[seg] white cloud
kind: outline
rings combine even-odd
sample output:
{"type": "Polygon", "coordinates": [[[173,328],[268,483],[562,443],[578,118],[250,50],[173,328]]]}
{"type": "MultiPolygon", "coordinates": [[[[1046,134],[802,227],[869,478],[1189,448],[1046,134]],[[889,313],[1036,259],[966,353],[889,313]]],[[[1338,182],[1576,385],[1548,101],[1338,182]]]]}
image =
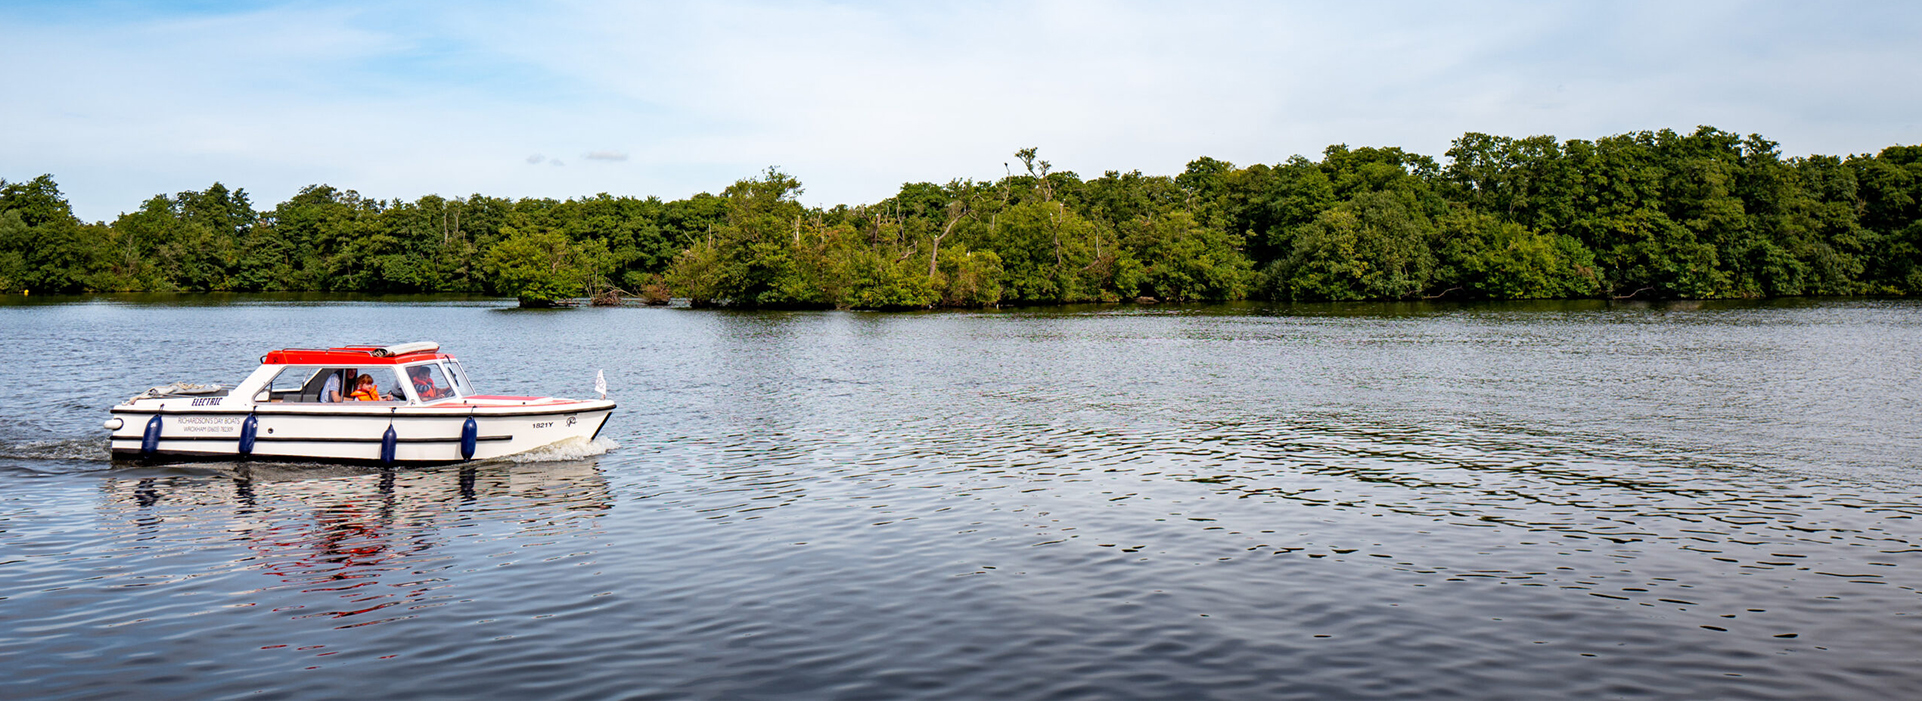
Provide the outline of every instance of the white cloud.
{"type": "Polygon", "coordinates": [[[1592,137],[1630,130],[1708,124],[1777,138],[1789,154],[1858,152],[1922,140],[1914,116],[1922,107],[1922,45],[1912,41],[1921,12],[1900,4],[1854,6],[1846,13],[1813,6],[1726,2],[1611,5],[1368,3],[1333,6],[1262,3],[1141,4],[1069,2],[905,5],[712,3],[681,6],[588,2],[520,6],[450,5],[423,10],[282,8],[228,15],[122,23],[42,21],[0,9],[0,88],[15,99],[0,101],[0,177],[20,179],[51,171],[86,219],[110,218],[155,193],[204,187],[216,180],[254,192],[256,205],[269,206],[309,183],[325,182],[380,197],[468,194],[562,197],[602,192],[673,197],[718,189],[774,163],[805,181],[810,203],[865,202],[889,195],[904,181],[997,177],[1014,149],[1034,145],[1058,167],[1093,176],[1109,168],[1171,174],[1200,154],[1248,164],[1319,152],[1328,143],[1395,145],[1437,155],[1462,131],[1592,137]],[[518,168],[518,154],[557,152],[629,164],[621,169],[518,168]]]}

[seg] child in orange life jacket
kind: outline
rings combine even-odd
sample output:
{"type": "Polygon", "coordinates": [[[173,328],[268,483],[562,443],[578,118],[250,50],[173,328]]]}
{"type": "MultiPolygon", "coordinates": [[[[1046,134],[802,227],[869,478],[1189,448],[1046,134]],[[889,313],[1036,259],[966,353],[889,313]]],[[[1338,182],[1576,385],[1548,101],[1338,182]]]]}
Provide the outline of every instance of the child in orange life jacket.
{"type": "Polygon", "coordinates": [[[361,401],[380,401],[381,397],[376,387],[376,383],[371,375],[360,375],[356,389],[350,395],[350,399],[361,401]]]}
{"type": "Polygon", "coordinates": [[[408,374],[415,388],[416,392],[422,400],[428,400],[437,399],[448,395],[448,391],[437,386],[430,375],[428,369],[418,366],[408,369],[408,374]]]}

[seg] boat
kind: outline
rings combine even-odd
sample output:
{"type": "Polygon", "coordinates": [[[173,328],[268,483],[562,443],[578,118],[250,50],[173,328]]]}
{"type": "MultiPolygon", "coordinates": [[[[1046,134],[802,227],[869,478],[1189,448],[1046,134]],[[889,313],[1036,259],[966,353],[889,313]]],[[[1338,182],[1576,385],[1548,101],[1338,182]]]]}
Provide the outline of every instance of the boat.
{"type": "Polygon", "coordinates": [[[114,457],[153,460],[306,460],[391,466],[444,464],[503,457],[569,441],[591,442],[596,439],[616,404],[604,398],[586,399],[476,394],[460,362],[431,341],[381,346],[369,345],[314,349],[288,348],[266,352],[253,374],[233,386],[177,384],[153,388],[110,409],[111,450],[114,457]],[[349,398],[359,385],[361,400],[349,398]]]}

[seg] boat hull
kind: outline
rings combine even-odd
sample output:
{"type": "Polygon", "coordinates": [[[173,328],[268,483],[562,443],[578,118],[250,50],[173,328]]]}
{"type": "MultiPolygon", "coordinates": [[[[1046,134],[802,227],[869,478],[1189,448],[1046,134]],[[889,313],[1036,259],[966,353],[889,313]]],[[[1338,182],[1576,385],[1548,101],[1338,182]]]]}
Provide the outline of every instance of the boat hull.
{"type": "Polygon", "coordinates": [[[393,406],[337,404],[293,406],[265,405],[243,410],[218,407],[115,407],[112,413],[124,423],[111,434],[111,449],[115,457],[166,460],[302,460],[351,463],[430,465],[505,457],[570,440],[592,441],[599,433],[615,406],[611,401],[556,401],[530,406],[393,406]],[[472,457],[462,456],[462,429],[470,417],[477,425],[472,457]],[[243,427],[250,415],[257,424],[251,453],[241,453],[243,427]],[[162,423],[151,450],[145,449],[147,426],[156,415],[162,423]],[[385,435],[391,426],[394,433],[392,461],[382,460],[385,435]]]}

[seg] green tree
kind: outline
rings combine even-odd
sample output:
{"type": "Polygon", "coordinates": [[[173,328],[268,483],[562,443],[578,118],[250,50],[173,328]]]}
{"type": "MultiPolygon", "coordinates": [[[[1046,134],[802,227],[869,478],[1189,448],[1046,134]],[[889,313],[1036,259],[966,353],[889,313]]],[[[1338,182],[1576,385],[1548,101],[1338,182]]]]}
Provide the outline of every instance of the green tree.
{"type": "Polygon", "coordinates": [[[558,232],[550,229],[510,230],[504,230],[505,237],[486,252],[485,265],[497,291],[517,298],[524,307],[552,307],[556,302],[585,295],[597,279],[612,271],[610,257],[603,244],[596,242],[577,244],[558,232]]]}
{"type": "Polygon", "coordinates": [[[33,282],[30,278],[31,272],[25,253],[31,241],[32,233],[20,211],[15,210],[0,211],[0,291],[30,290],[33,282]]]}
{"type": "Polygon", "coordinates": [[[1000,257],[992,251],[973,251],[962,245],[956,244],[939,261],[939,267],[933,279],[933,286],[940,291],[940,305],[951,307],[978,307],[991,306],[1000,302],[1002,297],[1001,282],[1004,272],[1000,257]]]}
{"type": "Polygon", "coordinates": [[[822,280],[828,260],[819,249],[808,251],[805,239],[816,239],[804,208],[795,200],[802,191],[801,182],[771,167],[760,177],[738,181],[722,193],[727,204],[726,217],[709,231],[707,240],[697,243],[677,258],[667,275],[673,286],[699,305],[725,305],[739,307],[819,307],[833,304],[822,280]]]}
{"type": "Polygon", "coordinates": [[[1294,233],[1290,257],[1274,262],[1267,271],[1268,285],[1275,294],[1290,299],[1360,300],[1365,299],[1401,299],[1416,296],[1428,285],[1436,260],[1427,243],[1432,223],[1411,205],[1409,195],[1383,191],[1363,192],[1336,208],[1324,213],[1294,233]]]}
{"type": "Polygon", "coordinates": [[[1497,299],[1540,299],[1590,296],[1599,290],[1593,254],[1570,236],[1545,234],[1480,212],[1461,212],[1438,223],[1438,266],[1434,286],[1444,288],[1435,298],[1456,290],[1466,297],[1497,299]]]}
{"type": "Polygon", "coordinates": [[[1252,262],[1239,251],[1239,236],[1201,225],[1188,211],[1175,210],[1158,215],[1149,215],[1125,225],[1121,240],[1130,264],[1122,266],[1115,283],[1125,297],[1147,296],[1170,300],[1229,300],[1245,298],[1254,279],[1252,262]]]}
{"type": "Polygon", "coordinates": [[[8,226],[0,245],[0,265],[16,271],[8,275],[14,288],[52,292],[74,292],[87,290],[87,280],[104,267],[101,254],[104,227],[86,226],[73,216],[69,205],[50,175],[42,175],[24,183],[10,183],[0,179],[0,215],[12,214],[18,218],[18,224],[8,226]]]}

